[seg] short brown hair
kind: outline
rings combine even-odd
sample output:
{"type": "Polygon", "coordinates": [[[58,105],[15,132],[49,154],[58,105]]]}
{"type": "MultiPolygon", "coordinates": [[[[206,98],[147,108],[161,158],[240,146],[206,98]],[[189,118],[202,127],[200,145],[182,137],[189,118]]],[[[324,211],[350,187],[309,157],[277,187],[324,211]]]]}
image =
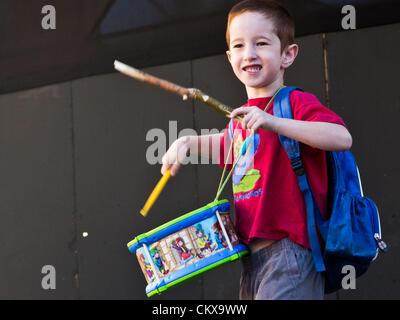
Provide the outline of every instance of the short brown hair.
{"type": "Polygon", "coordinates": [[[295,27],[295,23],[293,18],[289,11],[276,1],[266,0],[244,0],[233,6],[228,15],[228,19],[226,33],[226,38],[228,49],[230,45],[230,37],[229,30],[232,20],[237,16],[246,12],[258,12],[273,20],[276,33],[281,43],[281,53],[289,45],[294,43],[295,27]]]}

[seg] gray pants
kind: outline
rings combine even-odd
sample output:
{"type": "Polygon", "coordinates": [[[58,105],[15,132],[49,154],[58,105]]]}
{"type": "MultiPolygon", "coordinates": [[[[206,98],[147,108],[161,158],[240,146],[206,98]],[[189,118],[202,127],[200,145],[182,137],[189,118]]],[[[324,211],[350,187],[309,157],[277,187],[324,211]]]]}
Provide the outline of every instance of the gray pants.
{"type": "Polygon", "coordinates": [[[240,300],[290,300],[294,299],[303,300],[308,300],[315,299],[322,300],[324,297],[324,275],[316,272],[312,256],[311,251],[304,247],[293,242],[287,238],[285,238],[248,256],[242,257],[243,267],[240,282],[240,300]]]}

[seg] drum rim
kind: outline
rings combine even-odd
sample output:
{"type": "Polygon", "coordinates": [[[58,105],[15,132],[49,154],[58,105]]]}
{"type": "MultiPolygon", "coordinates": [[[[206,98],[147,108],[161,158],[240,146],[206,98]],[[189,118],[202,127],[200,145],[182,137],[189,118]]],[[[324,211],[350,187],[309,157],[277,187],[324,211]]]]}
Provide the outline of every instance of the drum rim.
{"type": "MultiPolygon", "coordinates": [[[[170,221],[163,224],[162,225],[147,232],[139,235],[132,240],[127,244],[128,249],[134,254],[138,248],[144,243],[148,245],[157,241],[164,237],[164,233],[159,237],[157,237],[157,233],[162,233],[165,229],[170,228],[186,219],[195,217],[199,213],[199,217],[198,221],[191,221],[187,226],[207,218],[200,215],[201,213],[205,211],[224,204],[227,203],[229,204],[229,200],[225,199],[212,202],[202,207],[180,216],[170,221]],[[146,240],[150,237],[152,237],[151,243],[146,240]]],[[[212,216],[216,212],[211,212],[208,216],[212,216]]],[[[181,229],[185,228],[185,226],[181,226],[181,229]]]]}

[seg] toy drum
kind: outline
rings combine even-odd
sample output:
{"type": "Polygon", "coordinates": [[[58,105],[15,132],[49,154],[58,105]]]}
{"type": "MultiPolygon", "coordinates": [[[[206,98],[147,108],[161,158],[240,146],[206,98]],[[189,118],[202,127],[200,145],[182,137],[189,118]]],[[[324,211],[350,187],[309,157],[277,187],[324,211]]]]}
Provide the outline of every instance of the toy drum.
{"type": "Polygon", "coordinates": [[[157,293],[159,294],[171,287],[197,275],[228,262],[233,261],[248,253],[247,247],[239,242],[229,215],[230,204],[228,200],[220,200],[188,213],[162,225],[146,233],[140,235],[127,244],[130,252],[136,253],[139,264],[147,281],[146,293],[148,297],[157,293]]]}

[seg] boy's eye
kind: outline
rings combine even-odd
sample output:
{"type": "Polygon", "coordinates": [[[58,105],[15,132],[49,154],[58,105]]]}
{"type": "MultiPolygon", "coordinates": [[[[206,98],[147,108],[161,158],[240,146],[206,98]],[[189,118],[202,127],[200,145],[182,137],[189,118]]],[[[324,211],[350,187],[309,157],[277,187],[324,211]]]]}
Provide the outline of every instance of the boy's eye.
{"type": "Polygon", "coordinates": [[[264,42],[257,42],[257,46],[261,46],[268,45],[268,43],[264,42]]]}
{"type": "Polygon", "coordinates": [[[232,46],[234,47],[232,48],[240,48],[244,46],[241,44],[236,44],[232,46]]]}

